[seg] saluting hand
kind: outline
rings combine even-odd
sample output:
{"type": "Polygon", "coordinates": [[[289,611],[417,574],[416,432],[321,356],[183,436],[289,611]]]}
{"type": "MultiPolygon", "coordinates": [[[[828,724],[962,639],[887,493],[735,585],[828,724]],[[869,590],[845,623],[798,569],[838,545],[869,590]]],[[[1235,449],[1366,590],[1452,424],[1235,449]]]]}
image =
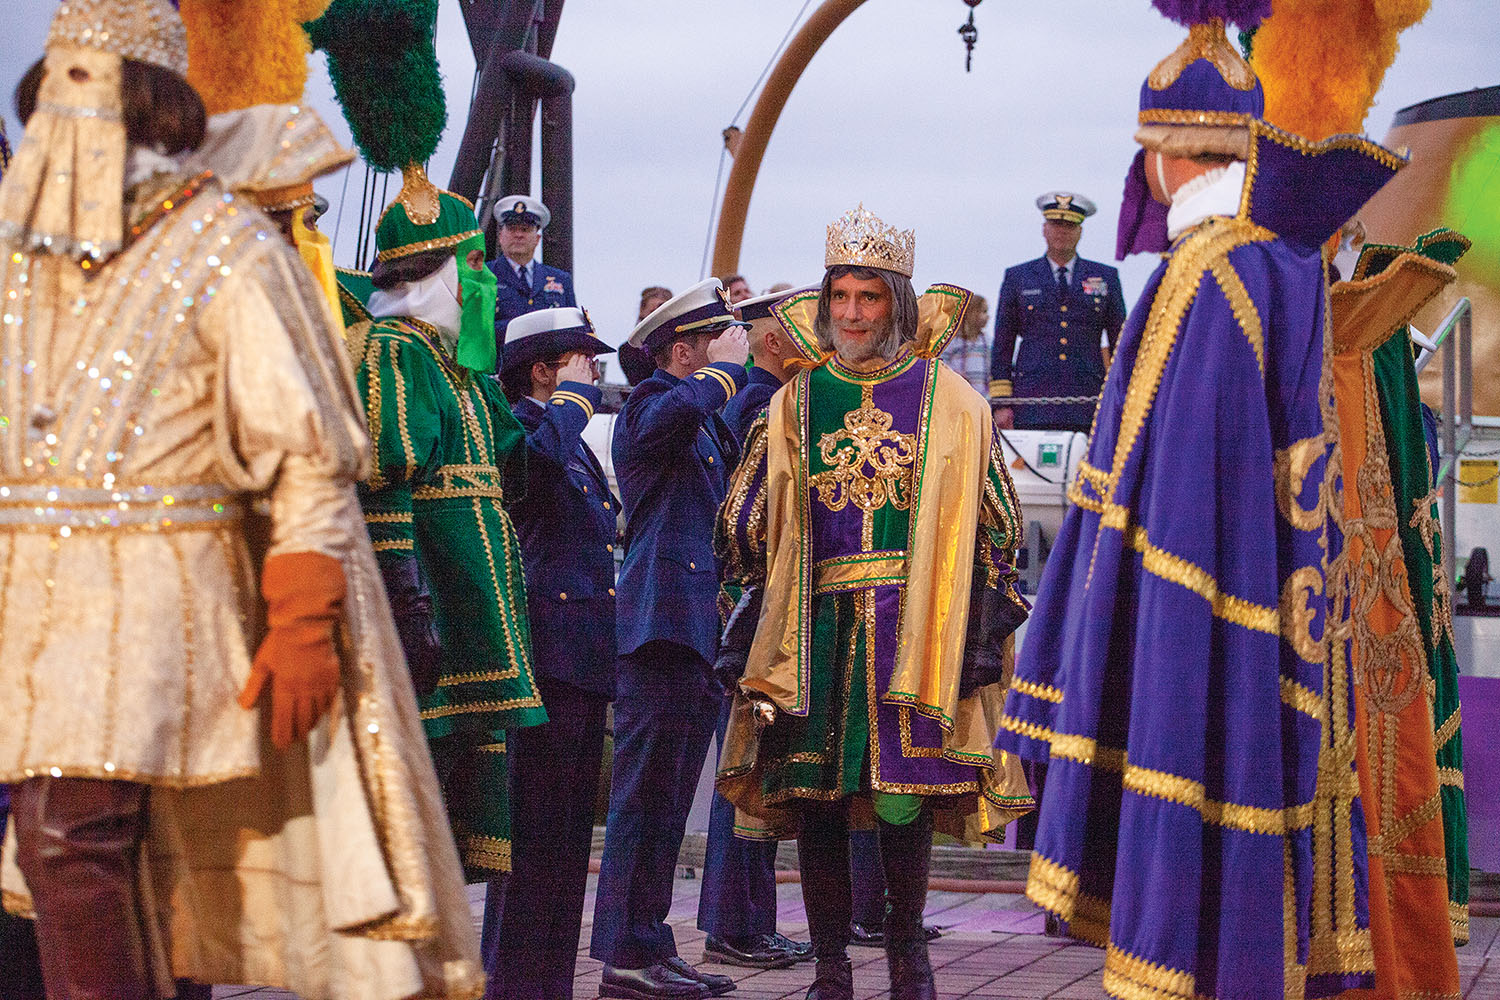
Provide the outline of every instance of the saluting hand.
{"type": "Polygon", "coordinates": [[[592,359],[580,353],[575,353],[568,357],[558,370],[558,382],[570,381],[593,385],[597,380],[597,370],[592,359]]]}
{"type": "Polygon", "coordinates": [[[740,327],[731,327],[709,343],[707,350],[707,355],[710,362],[725,362],[744,366],[749,356],[748,342],[744,329],[740,327]]]}

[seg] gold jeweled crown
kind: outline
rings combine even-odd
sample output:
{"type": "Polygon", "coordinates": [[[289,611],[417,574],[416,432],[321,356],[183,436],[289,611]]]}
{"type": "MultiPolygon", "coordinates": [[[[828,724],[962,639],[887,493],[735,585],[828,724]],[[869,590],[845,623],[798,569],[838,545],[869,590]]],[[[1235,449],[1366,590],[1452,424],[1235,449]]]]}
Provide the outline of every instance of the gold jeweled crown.
{"type": "Polygon", "coordinates": [[[913,274],[915,261],[915,230],[901,231],[889,226],[861,205],[846,213],[827,227],[825,266],[850,265],[893,271],[910,278],[913,274]]]}
{"type": "Polygon", "coordinates": [[[185,77],[188,66],[186,32],[179,14],[167,0],[66,0],[60,5],[52,22],[47,44],[49,49],[56,45],[98,49],[129,59],[158,66],[185,77]]]}

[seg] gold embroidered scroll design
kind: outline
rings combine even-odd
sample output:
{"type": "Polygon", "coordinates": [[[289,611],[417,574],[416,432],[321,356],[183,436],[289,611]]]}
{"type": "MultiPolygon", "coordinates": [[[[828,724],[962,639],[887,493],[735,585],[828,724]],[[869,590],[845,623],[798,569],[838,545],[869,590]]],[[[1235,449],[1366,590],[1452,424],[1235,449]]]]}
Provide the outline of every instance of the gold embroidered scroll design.
{"type": "Polygon", "coordinates": [[[858,409],[845,414],[843,430],[825,433],[820,437],[819,448],[822,459],[830,468],[811,476],[809,482],[819,501],[831,512],[841,511],[852,501],[861,511],[872,512],[889,504],[899,510],[908,510],[912,503],[916,442],[915,435],[892,431],[893,416],[867,402],[858,409]]]}

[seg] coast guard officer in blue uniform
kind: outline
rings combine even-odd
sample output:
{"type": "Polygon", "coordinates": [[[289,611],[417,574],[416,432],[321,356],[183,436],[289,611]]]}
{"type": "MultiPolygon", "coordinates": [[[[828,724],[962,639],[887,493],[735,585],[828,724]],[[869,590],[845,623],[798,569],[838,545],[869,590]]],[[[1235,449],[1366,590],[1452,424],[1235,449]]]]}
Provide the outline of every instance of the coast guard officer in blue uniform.
{"type": "MultiPolygon", "coordinates": [[[[704,958],[744,967],[777,968],[812,959],[811,943],[792,941],[776,930],[775,841],[754,841],[734,835],[735,808],[716,791],[711,806],[697,923],[706,934],[704,958]]],[[[724,406],[722,413],[742,450],[751,425],[794,371],[784,365],[788,359],[801,357],[770,310],[778,301],[810,289],[789,289],[740,301],[735,308],[741,320],[749,324],[747,337],[754,362],[748,373],[748,384],[724,406]]],[[[733,699],[726,694],[720,711],[716,736],[721,749],[733,699]]],[[[726,600],[733,601],[738,595],[725,590],[726,600]]]]}
{"type": "Polygon", "coordinates": [[[696,785],[724,695],[712,672],[719,642],[719,569],[712,542],[714,521],[739,451],[733,433],[717,411],[746,385],[747,340],[717,279],[710,279],[665,302],[640,322],[628,341],[653,357],[658,369],[635,387],[616,420],[612,456],[626,513],[626,551],[618,587],[617,618],[618,651],[612,784],[590,953],[605,964],[600,997],[693,998],[730,992],[735,986],[728,977],[703,974],[679,957],[666,917],[672,901],[674,871],[696,785]]]}
{"type": "Polygon", "coordinates": [[[498,279],[496,307],[496,336],[502,359],[508,323],[516,317],[538,309],[577,305],[571,274],[533,259],[543,234],[550,220],[550,211],[538,200],[525,195],[510,195],[495,204],[494,213],[499,226],[497,239],[501,257],[487,263],[498,279]]]}
{"type": "Polygon", "coordinates": [[[586,314],[576,307],[560,307],[529,312],[512,320],[501,378],[514,413],[527,432],[527,482],[524,497],[508,507],[522,546],[535,673],[549,720],[509,739],[513,871],[504,895],[486,908],[482,942],[491,998],[564,1000],[571,999],[604,743],[606,706],[615,693],[615,558],[618,506],[601,465],[581,435],[601,400],[595,356],[613,350],[597,338],[586,314]]]}
{"type": "Polygon", "coordinates": [[[1048,252],[1039,259],[1007,268],[999,294],[993,343],[990,391],[996,422],[1001,427],[1090,430],[1095,403],[1009,406],[1009,397],[1097,396],[1106,375],[1101,333],[1111,348],[1127,314],[1117,269],[1076,256],[1083,220],[1097,211],[1092,201],[1069,192],[1049,192],[1035,201],[1044,216],[1043,233],[1048,252]]]}

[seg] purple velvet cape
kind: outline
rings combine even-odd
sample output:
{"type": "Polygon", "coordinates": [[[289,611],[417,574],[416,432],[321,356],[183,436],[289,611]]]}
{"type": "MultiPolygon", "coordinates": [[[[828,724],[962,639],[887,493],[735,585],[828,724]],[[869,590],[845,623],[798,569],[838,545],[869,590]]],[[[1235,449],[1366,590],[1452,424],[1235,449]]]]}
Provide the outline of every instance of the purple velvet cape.
{"type": "Polygon", "coordinates": [[[1027,893],[1069,922],[1070,933],[1108,947],[1103,986],[1115,996],[1278,998],[1298,992],[1320,996],[1371,983],[1365,836],[1354,767],[1349,662],[1340,606],[1329,607],[1327,577],[1342,548],[1323,486],[1337,476],[1329,385],[1323,383],[1326,292],[1319,247],[1400,165],[1395,155],[1349,136],[1315,146],[1257,122],[1239,219],[1210,219],[1177,241],[1126,323],[1070,507],[1046,568],[1006,708],[999,746],[1050,763],[1027,893]]]}

